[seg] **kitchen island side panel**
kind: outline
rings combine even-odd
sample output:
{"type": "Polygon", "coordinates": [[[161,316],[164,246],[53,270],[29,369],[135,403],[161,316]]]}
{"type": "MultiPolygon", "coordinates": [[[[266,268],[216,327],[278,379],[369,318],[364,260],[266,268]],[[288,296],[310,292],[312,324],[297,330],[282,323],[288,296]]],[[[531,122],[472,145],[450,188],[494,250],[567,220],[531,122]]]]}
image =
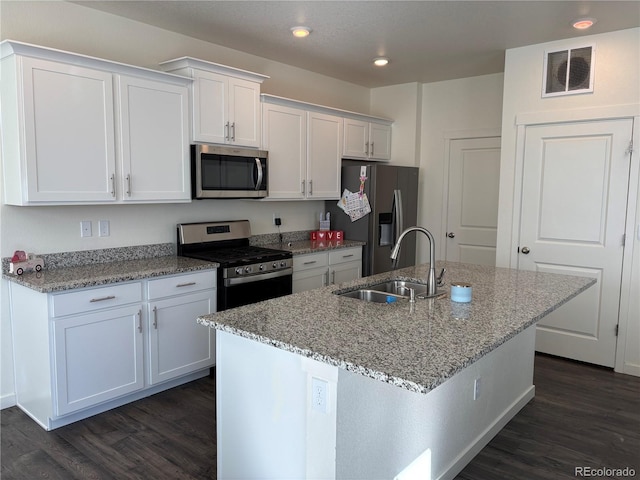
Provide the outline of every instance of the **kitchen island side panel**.
{"type": "Polygon", "coordinates": [[[535,326],[531,326],[428,393],[420,394],[341,369],[338,380],[337,450],[336,479],[350,480],[380,478],[406,480],[415,478],[439,480],[452,479],[534,395],[533,372],[535,337],[535,326]],[[430,449],[430,472],[425,471],[427,462],[419,469],[419,476],[409,475],[407,467],[430,449]],[[474,401],[474,387],[479,378],[479,394],[474,401]]]}

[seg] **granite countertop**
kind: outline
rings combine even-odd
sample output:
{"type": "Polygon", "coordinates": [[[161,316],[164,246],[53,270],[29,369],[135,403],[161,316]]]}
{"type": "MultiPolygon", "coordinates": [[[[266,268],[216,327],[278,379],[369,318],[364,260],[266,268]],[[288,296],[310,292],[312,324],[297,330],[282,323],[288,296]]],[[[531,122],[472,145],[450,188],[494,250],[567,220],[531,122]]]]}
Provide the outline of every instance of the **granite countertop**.
{"type": "Polygon", "coordinates": [[[447,295],[434,299],[418,299],[414,305],[403,299],[392,304],[368,303],[360,300],[334,295],[334,291],[352,290],[392,278],[422,281],[426,277],[428,265],[422,265],[368,277],[338,285],[334,285],[199,317],[198,322],[206,326],[241,336],[420,393],[426,393],[502,344],[593,284],[595,279],[439,261],[436,269],[446,268],[448,280],[442,290],[448,293],[451,281],[472,283],[473,287],[473,301],[466,304],[452,302],[447,295]]]}
{"type": "Polygon", "coordinates": [[[79,288],[92,287],[118,282],[137,280],[155,277],[217,268],[219,264],[211,262],[172,255],[158,257],[115,261],[76,266],[63,267],[28,273],[18,276],[7,273],[2,273],[4,278],[42,293],[50,293],[79,288]]]}
{"type": "Polygon", "coordinates": [[[291,251],[293,255],[298,255],[311,253],[315,253],[323,251],[347,248],[362,246],[366,244],[365,242],[349,240],[343,240],[339,242],[329,242],[331,241],[322,242],[305,240],[268,244],[263,245],[268,248],[291,251]]]}

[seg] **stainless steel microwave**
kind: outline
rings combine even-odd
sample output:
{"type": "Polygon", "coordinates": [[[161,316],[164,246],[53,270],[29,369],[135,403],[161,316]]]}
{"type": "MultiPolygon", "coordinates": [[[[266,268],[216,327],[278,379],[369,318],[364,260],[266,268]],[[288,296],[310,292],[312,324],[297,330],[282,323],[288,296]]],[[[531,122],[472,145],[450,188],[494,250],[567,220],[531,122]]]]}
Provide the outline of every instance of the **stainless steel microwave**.
{"type": "Polygon", "coordinates": [[[268,153],[262,150],[203,144],[196,144],[191,146],[192,166],[192,197],[198,199],[215,198],[262,198],[267,196],[267,163],[268,153]]]}

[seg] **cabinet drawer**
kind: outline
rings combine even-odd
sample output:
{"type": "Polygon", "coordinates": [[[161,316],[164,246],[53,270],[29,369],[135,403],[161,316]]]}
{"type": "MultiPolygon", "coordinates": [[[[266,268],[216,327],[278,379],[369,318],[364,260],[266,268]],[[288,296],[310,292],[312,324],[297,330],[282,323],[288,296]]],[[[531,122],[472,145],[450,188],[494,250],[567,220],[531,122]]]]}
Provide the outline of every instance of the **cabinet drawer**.
{"type": "Polygon", "coordinates": [[[154,299],[188,293],[202,290],[215,288],[216,284],[216,270],[205,271],[183,275],[178,275],[151,280],[148,281],[148,299],[154,299]]]}
{"type": "Polygon", "coordinates": [[[329,254],[329,264],[333,265],[346,262],[359,261],[362,257],[362,250],[361,246],[356,248],[352,248],[340,249],[332,250],[329,254]]]}
{"type": "Polygon", "coordinates": [[[142,301],[142,290],[140,282],[127,284],[116,284],[108,286],[83,290],[60,294],[52,295],[52,316],[57,317],[108,308],[142,301]]]}
{"type": "Polygon", "coordinates": [[[293,268],[294,272],[297,272],[309,269],[315,268],[324,267],[328,265],[328,256],[326,252],[321,252],[323,253],[318,253],[305,255],[293,256],[293,268]]]}

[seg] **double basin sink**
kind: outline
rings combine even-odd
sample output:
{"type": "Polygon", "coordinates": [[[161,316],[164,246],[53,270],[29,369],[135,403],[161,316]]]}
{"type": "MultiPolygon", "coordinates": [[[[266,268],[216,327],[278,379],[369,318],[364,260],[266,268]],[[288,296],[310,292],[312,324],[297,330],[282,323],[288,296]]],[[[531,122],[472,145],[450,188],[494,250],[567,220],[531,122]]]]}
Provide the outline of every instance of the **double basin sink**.
{"type": "MultiPolygon", "coordinates": [[[[427,298],[427,286],[426,284],[396,279],[391,279],[383,282],[358,289],[342,293],[338,293],[338,295],[370,302],[381,303],[393,303],[401,299],[410,299],[413,290],[414,298],[427,298]]],[[[433,297],[441,295],[438,291],[433,297]]]]}

